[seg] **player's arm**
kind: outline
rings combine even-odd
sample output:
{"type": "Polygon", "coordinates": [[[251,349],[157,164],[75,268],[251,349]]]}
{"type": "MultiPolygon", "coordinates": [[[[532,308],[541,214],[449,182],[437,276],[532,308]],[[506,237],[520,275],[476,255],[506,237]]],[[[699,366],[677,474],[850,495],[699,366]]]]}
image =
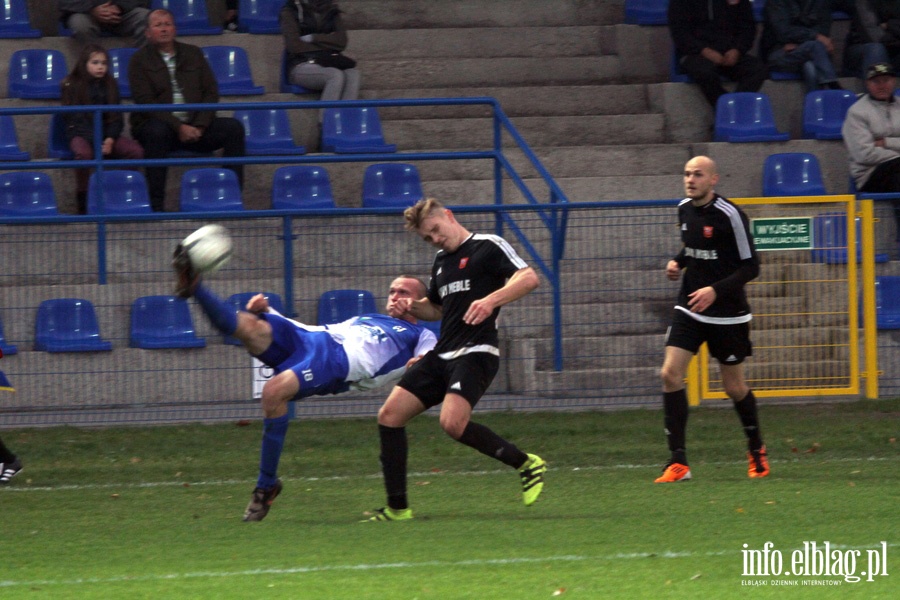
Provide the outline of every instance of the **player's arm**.
{"type": "Polygon", "coordinates": [[[265,312],[270,312],[271,309],[267,300],[264,294],[259,293],[250,298],[247,303],[245,310],[252,313],[257,314],[265,312]]]}
{"type": "Polygon", "coordinates": [[[463,318],[464,322],[470,325],[477,325],[489,317],[495,309],[520,299],[541,285],[540,281],[535,271],[530,266],[518,270],[509,278],[504,286],[483,298],[472,302],[463,318]]]}
{"type": "Polygon", "coordinates": [[[433,303],[426,297],[418,300],[410,299],[408,307],[406,311],[417,319],[427,321],[436,321],[442,319],[442,307],[433,303]]]}

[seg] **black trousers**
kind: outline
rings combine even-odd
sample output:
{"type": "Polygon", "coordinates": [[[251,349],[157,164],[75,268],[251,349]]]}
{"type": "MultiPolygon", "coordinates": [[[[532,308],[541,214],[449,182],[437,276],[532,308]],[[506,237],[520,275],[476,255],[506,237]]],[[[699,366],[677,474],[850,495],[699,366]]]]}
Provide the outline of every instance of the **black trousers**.
{"type": "Polygon", "coordinates": [[[733,67],[720,67],[699,55],[687,55],[682,58],[680,63],[682,71],[693,79],[711,106],[715,108],[718,98],[728,91],[722,86],[721,75],[737,83],[736,92],[755,92],[759,90],[768,76],[768,69],[764,62],[752,55],[742,55],[733,67]]]}
{"type": "MultiPolygon", "coordinates": [[[[133,131],[133,136],[144,147],[144,157],[148,159],[166,158],[169,152],[176,150],[186,150],[204,153],[222,149],[224,157],[240,157],[245,155],[245,134],[242,124],[234,118],[215,117],[199,140],[193,143],[182,143],[178,138],[177,132],[171,128],[169,124],[161,120],[153,118],[141,124],[139,128],[133,131]]],[[[166,186],[167,167],[147,167],[145,170],[151,205],[154,211],[163,211],[166,186]]],[[[243,165],[231,165],[227,167],[235,172],[243,188],[243,165]]]]}
{"type": "MultiPolygon", "coordinates": [[[[900,158],[894,158],[877,166],[863,186],[857,191],[872,193],[900,193],[900,158]]],[[[897,226],[897,236],[899,242],[900,240],[900,199],[892,200],[895,221],[897,226]]]]}

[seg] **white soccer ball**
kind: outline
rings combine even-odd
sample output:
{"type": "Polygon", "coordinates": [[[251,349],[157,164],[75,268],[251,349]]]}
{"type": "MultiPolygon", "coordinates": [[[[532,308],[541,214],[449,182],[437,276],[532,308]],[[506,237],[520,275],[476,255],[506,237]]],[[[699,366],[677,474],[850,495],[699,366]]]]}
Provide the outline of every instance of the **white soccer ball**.
{"type": "Polygon", "coordinates": [[[226,228],[220,225],[210,224],[199,228],[183,240],[182,245],[187,252],[194,269],[202,273],[211,273],[222,267],[231,257],[233,245],[229,234],[226,228]]]}

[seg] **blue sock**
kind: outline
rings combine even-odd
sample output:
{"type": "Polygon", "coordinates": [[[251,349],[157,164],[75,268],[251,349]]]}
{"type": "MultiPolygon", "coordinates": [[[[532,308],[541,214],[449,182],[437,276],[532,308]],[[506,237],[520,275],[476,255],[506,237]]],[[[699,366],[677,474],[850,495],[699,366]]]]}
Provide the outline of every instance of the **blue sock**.
{"type": "Polygon", "coordinates": [[[234,307],[222,300],[206,288],[201,283],[193,294],[201,307],[212,323],[218,330],[227,335],[233,334],[237,328],[237,312],[234,307]]]}
{"type": "Polygon", "coordinates": [[[257,486],[266,489],[274,486],[277,478],[277,469],[284,443],[289,422],[289,414],[281,417],[263,420],[264,429],[260,455],[260,468],[257,486]]]}

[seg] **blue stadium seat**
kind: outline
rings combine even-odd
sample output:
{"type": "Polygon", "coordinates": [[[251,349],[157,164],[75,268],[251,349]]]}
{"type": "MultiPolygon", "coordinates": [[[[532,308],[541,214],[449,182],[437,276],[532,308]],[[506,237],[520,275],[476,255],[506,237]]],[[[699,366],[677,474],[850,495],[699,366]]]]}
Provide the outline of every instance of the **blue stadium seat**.
{"type": "Polygon", "coordinates": [[[829,140],[842,140],[842,127],[847,111],[857,100],[856,94],[848,90],[829,90],[812,91],[806,94],[804,102],[803,117],[803,137],[808,139],[829,140]]]}
{"type": "Polygon", "coordinates": [[[260,95],[265,93],[265,87],[254,85],[250,64],[246,51],[241,46],[226,46],[208,46],[201,48],[215,76],[218,86],[219,95],[260,95]]]}
{"type": "Polygon", "coordinates": [[[182,177],[180,193],[180,210],[183,212],[224,211],[243,210],[241,191],[236,174],[229,169],[217,168],[199,168],[186,171],[182,177]]]}
{"type": "Polygon", "coordinates": [[[27,4],[27,0],[6,0],[0,3],[0,38],[37,38],[41,37],[41,32],[31,27],[27,4]]]}
{"type": "Polygon", "coordinates": [[[0,174],[0,216],[20,216],[24,217],[43,216],[52,216],[58,214],[57,201],[50,176],[43,172],[13,171],[0,174]]]}
{"type": "Polygon", "coordinates": [[[138,48],[132,47],[122,47],[108,49],[109,63],[109,70],[117,82],[121,98],[130,98],[131,94],[130,85],[128,77],[128,65],[131,58],[138,48]]]}
{"type": "Polygon", "coordinates": [[[293,138],[287,111],[283,109],[264,109],[260,110],[234,110],[234,117],[242,123],[245,133],[245,150],[247,155],[299,155],[307,153],[305,147],[296,144],[293,138]]]}
{"type": "Polygon", "coordinates": [[[272,207],[276,209],[309,209],[336,208],[328,173],[324,167],[312,165],[291,165],[278,168],[273,176],[272,197],[272,207]]]}
{"type": "Polygon", "coordinates": [[[74,154],[70,148],[65,132],[65,122],[62,114],[56,113],[51,116],[50,126],[48,130],[48,157],[63,160],[73,160],[74,154]]]}
{"type": "MultiPolygon", "coordinates": [[[[813,263],[838,264],[846,264],[848,260],[847,215],[843,212],[824,212],[815,216],[813,220],[813,236],[815,247],[811,252],[811,258],[813,263]]],[[[861,262],[861,219],[855,218],[857,263],[861,262]]],[[[875,253],[875,263],[883,263],[889,261],[889,255],[885,253],[875,253]]]]}
{"type": "Polygon", "coordinates": [[[341,322],[355,316],[378,312],[376,306],[374,295],[370,291],[354,289],[339,289],[325,292],[320,297],[318,304],[318,324],[323,325],[341,322]]]}
{"type": "Polygon", "coordinates": [[[380,120],[376,107],[333,108],[325,109],[323,116],[321,148],[321,152],[348,153],[391,153],[396,152],[396,146],[385,142],[380,120]]]}
{"type": "Polygon", "coordinates": [[[875,280],[876,312],[876,321],[878,329],[900,329],[900,277],[896,276],[877,276],[875,280]]]}
{"type": "Polygon", "coordinates": [[[755,21],[761,24],[764,20],[763,12],[765,4],[765,0],[750,0],[755,21]]]}
{"type": "Polygon", "coordinates": [[[205,339],[197,336],[194,327],[188,304],[185,299],[164,295],[138,297],[132,302],[130,324],[130,347],[148,349],[179,348],[199,348],[207,346],[205,339]]]}
{"type": "Polygon", "coordinates": [[[9,115],[2,115],[0,118],[0,161],[26,161],[30,160],[30,153],[21,150],[19,144],[13,116],[9,115]]]}
{"type": "Polygon", "coordinates": [[[61,51],[52,49],[22,49],[14,52],[10,58],[8,78],[8,97],[12,98],[33,99],[59,99],[61,95],[60,85],[63,78],[67,75],[68,71],[64,55],[61,51]]]}
{"type": "MultiPolygon", "coordinates": [[[[245,310],[249,300],[259,292],[243,292],[231,295],[227,300],[228,305],[233,306],[235,311],[245,310]]],[[[262,292],[268,301],[271,308],[286,316],[290,316],[285,312],[282,300],[278,294],[269,292],[262,292]]],[[[241,343],[236,337],[225,335],[223,342],[230,345],[241,345],[241,343]]]]}
{"type": "Polygon", "coordinates": [[[309,94],[313,91],[296,84],[290,83],[288,73],[287,55],[283,51],[281,60],[279,88],[280,93],[309,94]]]}
{"type": "Polygon", "coordinates": [[[669,0],[625,0],[625,23],[636,25],[667,25],[667,13],[669,0]]]}
{"type": "Polygon", "coordinates": [[[280,9],[284,6],[283,0],[239,0],[238,9],[238,31],[243,33],[262,34],[281,34],[279,18],[280,9]]]}
{"type": "Polygon", "coordinates": [[[129,170],[106,170],[102,174],[95,172],[90,176],[87,200],[87,214],[147,214],[152,212],[145,178],[141,172],[129,170]]]}
{"type": "Polygon", "coordinates": [[[789,134],[778,132],[775,123],[770,100],[766,94],[749,92],[735,92],[721,95],[716,106],[714,141],[721,142],[748,142],[785,141],[789,139],[789,134]]]}
{"type": "Polygon", "coordinates": [[[0,352],[4,355],[13,355],[17,353],[17,346],[13,344],[7,343],[6,339],[4,334],[2,321],[0,321],[0,352]]]}
{"type": "Polygon", "coordinates": [[[150,9],[167,9],[173,14],[178,36],[195,35],[221,35],[223,30],[221,26],[211,26],[206,5],[206,0],[152,0],[150,9]]]}
{"type": "Polygon", "coordinates": [[[421,181],[417,167],[413,164],[397,163],[371,164],[365,171],[363,183],[362,204],[363,208],[409,207],[424,198],[421,181]]]}
{"type": "Polygon", "coordinates": [[[823,195],[827,194],[824,184],[818,159],[814,154],[797,152],[793,153],[778,153],[768,156],[764,162],[763,173],[763,196],[794,196],[823,195]]]}
{"type": "Polygon", "coordinates": [[[76,298],[63,298],[43,301],[38,307],[34,350],[52,352],[110,351],[112,347],[111,342],[103,340],[100,335],[99,326],[94,308],[90,301],[76,298]]]}

